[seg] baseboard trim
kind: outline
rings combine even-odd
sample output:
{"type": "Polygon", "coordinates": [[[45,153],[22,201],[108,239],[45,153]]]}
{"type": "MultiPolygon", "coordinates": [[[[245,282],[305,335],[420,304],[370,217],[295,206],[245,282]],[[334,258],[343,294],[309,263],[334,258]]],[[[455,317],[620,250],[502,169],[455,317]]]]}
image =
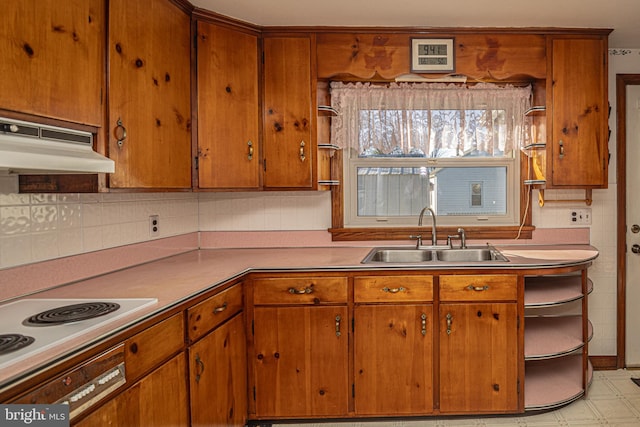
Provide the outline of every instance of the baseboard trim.
{"type": "Polygon", "coordinates": [[[593,366],[594,370],[614,370],[618,369],[617,364],[617,356],[590,356],[589,358],[593,366]]]}

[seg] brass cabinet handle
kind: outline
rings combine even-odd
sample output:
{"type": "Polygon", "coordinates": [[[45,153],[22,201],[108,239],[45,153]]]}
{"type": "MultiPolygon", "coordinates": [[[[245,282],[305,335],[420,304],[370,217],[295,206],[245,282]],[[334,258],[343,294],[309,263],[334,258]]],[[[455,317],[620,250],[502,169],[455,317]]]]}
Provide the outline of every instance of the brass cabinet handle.
{"type": "Polygon", "coordinates": [[[298,290],[292,287],[288,289],[288,292],[291,294],[298,294],[300,295],[305,294],[309,294],[313,293],[313,285],[311,285],[299,290],[298,290]]]}
{"type": "Polygon", "coordinates": [[[559,158],[563,158],[564,156],[564,144],[562,140],[560,140],[559,143],[559,158]]]}
{"type": "Polygon", "coordinates": [[[301,141],[300,144],[300,150],[299,154],[300,160],[304,162],[306,158],[304,151],[304,149],[305,145],[306,145],[304,141],[301,141]]]}
{"type": "Polygon", "coordinates": [[[421,316],[421,334],[424,336],[426,336],[427,332],[427,321],[426,323],[427,315],[424,313],[422,313],[421,316]]]}
{"type": "Polygon", "coordinates": [[[247,143],[248,147],[248,160],[252,160],[253,158],[254,151],[253,146],[253,144],[251,140],[250,139],[247,143]]]}
{"type": "Polygon", "coordinates": [[[196,354],[195,361],[197,366],[195,378],[197,383],[198,382],[199,382],[204,371],[205,367],[199,355],[200,354],[196,354]]]}
{"type": "Polygon", "coordinates": [[[447,335],[450,335],[452,331],[451,329],[452,325],[453,316],[449,313],[447,313],[446,318],[447,329],[446,330],[447,335]]]}
{"type": "Polygon", "coordinates": [[[340,327],[341,323],[341,316],[337,315],[335,318],[335,333],[337,337],[340,337],[341,335],[340,327]]]}
{"type": "Polygon", "coordinates": [[[382,288],[382,290],[383,292],[390,293],[394,294],[400,292],[404,292],[406,289],[403,287],[395,288],[391,288],[386,287],[382,288]]]}
{"type": "Polygon", "coordinates": [[[116,139],[118,147],[123,147],[123,143],[127,136],[127,132],[126,129],[122,123],[121,117],[117,119],[117,125],[114,131],[114,135],[116,139]]]}
{"type": "Polygon", "coordinates": [[[466,287],[468,288],[466,289],[480,292],[484,291],[489,290],[489,286],[488,285],[480,286],[476,286],[470,285],[466,287]]]}
{"type": "Polygon", "coordinates": [[[225,302],[220,306],[216,307],[213,311],[213,314],[217,314],[222,312],[226,310],[227,308],[227,302],[225,302]]]}

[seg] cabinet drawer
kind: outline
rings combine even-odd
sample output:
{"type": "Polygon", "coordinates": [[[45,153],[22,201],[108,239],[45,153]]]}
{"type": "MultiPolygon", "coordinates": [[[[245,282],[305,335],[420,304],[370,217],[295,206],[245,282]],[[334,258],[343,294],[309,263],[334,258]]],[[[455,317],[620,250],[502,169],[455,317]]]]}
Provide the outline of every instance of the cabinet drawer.
{"type": "Polygon", "coordinates": [[[168,358],[182,349],[184,345],[184,324],[182,312],[175,315],[137,334],[131,338],[125,341],[125,352],[126,374],[127,381],[133,381],[152,369],[168,358]]]}
{"type": "Polygon", "coordinates": [[[243,309],[243,285],[240,283],[219,293],[188,309],[188,333],[189,341],[193,342],[205,334],[243,309]]]}
{"type": "Polygon", "coordinates": [[[440,276],[439,289],[440,300],[445,301],[511,301],[517,299],[517,275],[457,275],[453,276],[440,276]]]}
{"type": "Polygon", "coordinates": [[[334,303],[346,303],[347,299],[347,278],[343,277],[298,277],[294,278],[279,278],[257,279],[253,280],[254,288],[254,304],[258,305],[281,304],[311,304],[334,303]]]}
{"type": "Polygon", "coordinates": [[[356,303],[371,302],[428,302],[433,300],[433,276],[369,276],[367,277],[356,277],[354,280],[354,297],[356,303]]]}

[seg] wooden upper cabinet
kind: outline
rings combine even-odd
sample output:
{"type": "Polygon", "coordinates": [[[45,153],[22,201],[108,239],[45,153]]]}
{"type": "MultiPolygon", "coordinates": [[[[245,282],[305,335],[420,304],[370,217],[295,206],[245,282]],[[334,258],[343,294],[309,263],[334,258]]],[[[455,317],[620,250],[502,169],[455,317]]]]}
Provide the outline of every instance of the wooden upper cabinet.
{"type": "Polygon", "coordinates": [[[105,48],[104,44],[105,10],[104,0],[68,0],[62,8],[57,0],[3,0],[0,21],[0,90],[2,94],[0,109],[8,110],[96,126],[102,126],[102,100],[105,48]]]}
{"type": "Polygon", "coordinates": [[[264,188],[315,189],[316,165],[316,119],[315,72],[312,73],[312,40],[309,36],[281,37],[265,36],[264,41],[264,163],[264,188]]]}
{"type": "Polygon", "coordinates": [[[576,37],[556,38],[550,39],[551,61],[551,75],[547,82],[547,104],[551,106],[551,111],[547,111],[547,121],[551,120],[551,125],[548,124],[547,159],[547,188],[606,188],[608,183],[608,109],[607,80],[607,38],[598,36],[592,37],[576,37]]]}
{"type": "Polygon", "coordinates": [[[198,131],[198,188],[237,189],[258,189],[260,185],[260,171],[261,157],[259,140],[258,61],[258,44],[257,35],[244,32],[199,20],[197,27],[198,131]]]}
{"type": "Polygon", "coordinates": [[[190,96],[191,87],[190,72],[190,17],[169,0],[159,0],[151,2],[140,0],[110,0],[109,5],[109,96],[108,150],[109,156],[116,162],[115,173],[109,176],[109,187],[114,188],[153,188],[182,189],[191,187],[191,119],[190,96]]]}
{"type": "Polygon", "coordinates": [[[410,50],[411,38],[455,38],[455,73],[462,74],[474,79],[493,80],[544,79],[546,75],[546,39],[544,35],[522,34],[507,34],[478,32],[477,34],[436,35],[432,34],[360,33],[319,33],[317,37],[318,79],[345,78],[354,78],[364,80],[392,80],[396,77],[410,72],[410,50]]]}

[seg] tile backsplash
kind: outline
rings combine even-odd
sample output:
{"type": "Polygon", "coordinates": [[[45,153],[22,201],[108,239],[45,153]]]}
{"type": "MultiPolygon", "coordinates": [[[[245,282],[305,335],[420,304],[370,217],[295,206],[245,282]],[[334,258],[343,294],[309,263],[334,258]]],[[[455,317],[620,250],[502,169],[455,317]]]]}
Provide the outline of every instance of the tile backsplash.
{"type": "Polygon", "coordinates": [[[198,195],[191,193],[141,193],[89,194],[10,194],[0,194],[0,268],[25,264],[151,240],[149,229],[149,215],[160,215],[160,234],[154,238],[173,236],[198,231],[198,195]]]}

